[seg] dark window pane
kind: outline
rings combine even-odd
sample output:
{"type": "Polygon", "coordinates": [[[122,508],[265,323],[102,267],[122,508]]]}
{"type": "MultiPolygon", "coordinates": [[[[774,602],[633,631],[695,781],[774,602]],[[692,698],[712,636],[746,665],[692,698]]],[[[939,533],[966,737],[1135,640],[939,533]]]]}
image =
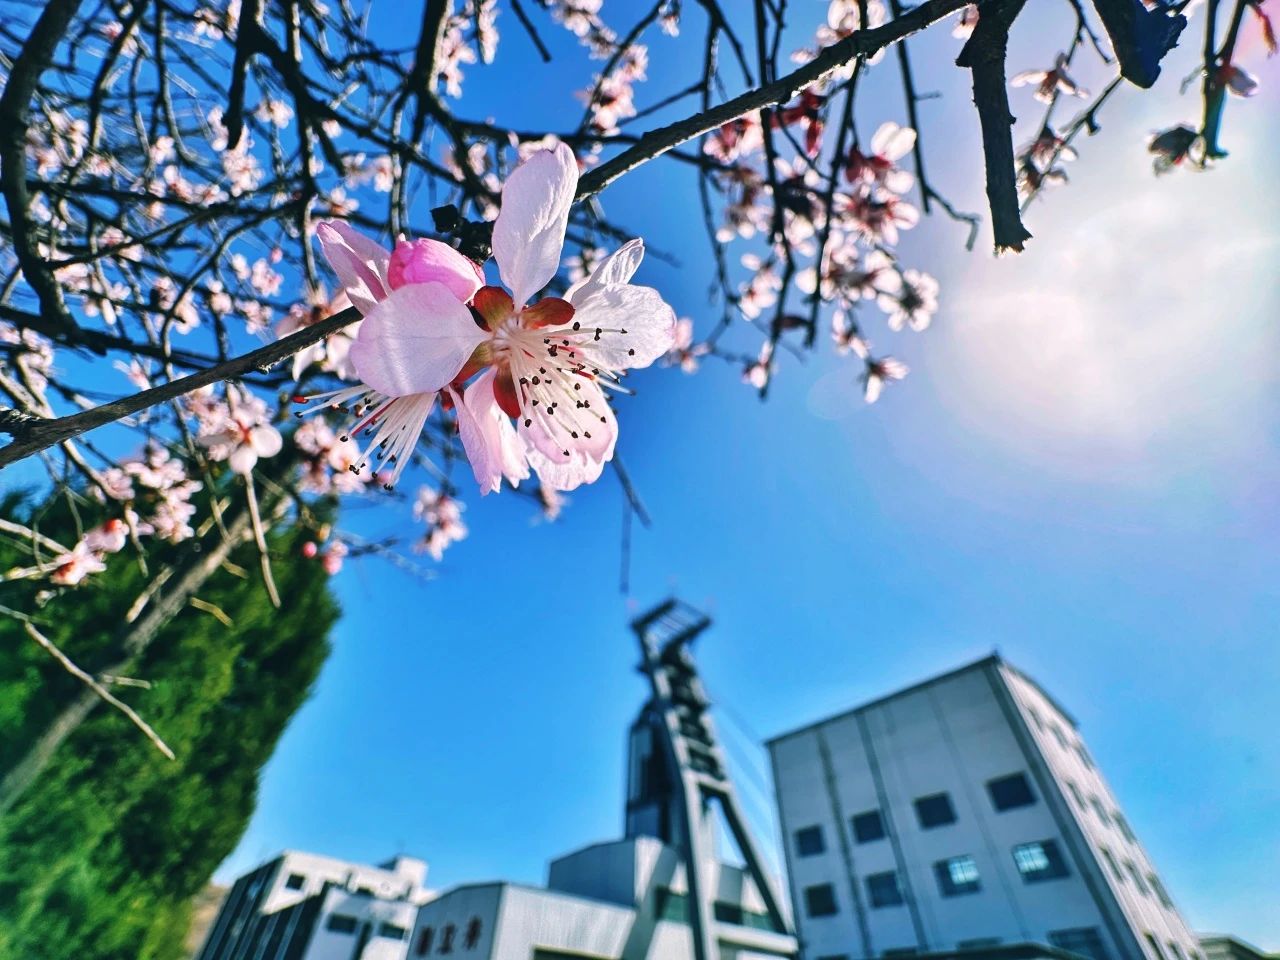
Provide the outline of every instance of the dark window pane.
{"type": "Polygon", "coordinates": [[[895,872],[891,871],[869,875],[864,879],[871,908],[889,907],[904,904],[904,899],[898,884],[895,872]]]}
{"type": "Polygon", "coordinates": [[[377,936],[383,938],[400,941],[404,940],[407,934],[407,930],[403,927],[384,921],[379,924],[377,928],[377,936]]]}
{"type": "Polygon", "coordinates": [[[1069,871],[1057,843],[1053,839],[1017,845],[1013,849],[1013,857],[1018,870],[1026,883],[1031,883],[1068,876],[1069,871]]]}
{"type": "Polygon", "coordinates": [[[434,930],[432,926],[425,926],[420,931],[415,950],[417,956],[425,956],[430,952],[433,940],[434,930]]]}
{"type": "Polygon", "coordinates": [[[1135,886],[1142,895],[1147,896],[1149,892],[1147,887],[1141,875],[1132,861],[1125,860],[1125,867],[1135,886]]]}
{"type": "Polygon", "coordinates": [[[688,900],[687,895],[675,892],[665,887],[661,887],[656,891],[655,902],[655,914],[658,919],[679,922],[688,922],[688,900]]]}
{"type": "Polygon", "coordinates": [[[1034,804],[1036,799],[1024,774],[1018,773],[988,781],[987,788],[993,805],[998,812],[1034,804]]]}
{"type": "Polygon", "coordinates": [[[326,925],[326,929],[332,932],[339,933],[354,933],[357,927],[357,918],[339,914],[332,914],[328,919],[326,925]]]}
{"type": "Polygon", "coordinates": [[[795,832],[795,844],[797,855],[803,857],[821,854],[825,851],[825,842],[821,826],[815,825],[800,829],[795,832]]]}
{"type": "Polygon", "coordinates": [[[807,915],[811,917],[821,917],[834,915],[838,912],[833,885],[829,884],[820,884],[804,888],[804,896],[807,915]]]}
{"type": "Polygon", "coordinates": [[[886,836],[884,821],[879,810],[873,810],[851,817],[851,824],[856,844],[867,843],[882,839],[886,836]]]}
{"type": "Polygon", "coordinates": [[[302,874],[292,873],[287,877],[285,885],[287,889],[294,890],[302,889],[305,883],[305,878],[302,874]]]}
{"type": "Polygon", "coordinates": [[[1155,892],[1157,897],[1165,908],[1170,909],[1174,908],[1170,897],[1157,876],[1152,872],[1147,878],[1151,887],[1155,892]]]}
{"type": "Polygon", "coordinates": [[[947,792],[918,798],[914,802],[915,809],[921,828],[928,829],[953,823],[957,820],[953,807],[947,792]]]}
{"type": "Polygon", "coordinates": [[[997,946],[1001,944],[1001,939],[997,937],[985,937],[959,941],[957,944],[957,949],[962,950],[972,950],[985,949],[997,946]]]}
{"type": "Polygon", "coordinates": [[[1095,960],[1110,960],[1104,947],[1098,928],[1074,928],[1048,932],[1048,937],[1051,945],[1095,960]]]}
{"type": "Polygon", "coordinates": [[[967,855],[936,862],[934,866],[939,889],[942,895],[947,897],[979,892],[981,888],[980,880],[976,864],[972,857],[967,855]]]}
{"type": "Polygon", "coordinates": [[[1151,933],[1146,933],[1145,938],[1154,960],[1165,960],[1165,956],[1157,940],[1151,933]]]}

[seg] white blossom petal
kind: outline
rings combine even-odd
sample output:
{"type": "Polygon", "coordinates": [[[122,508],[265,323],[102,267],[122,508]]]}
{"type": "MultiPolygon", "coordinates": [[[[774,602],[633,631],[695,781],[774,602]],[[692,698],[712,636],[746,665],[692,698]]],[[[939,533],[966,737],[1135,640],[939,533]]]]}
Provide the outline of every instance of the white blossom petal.
{"type": "Polygon", "coordinates": [[[522,445],[510,420],[497,405],[493,389],[497,369],[490,367],[468,386],[461,396],[454,394],[460,438],[482,494],[499,491],[504,475],[513,487],[530,475],[522,445]]]}
{"type": "Polygon", "coordinates": [[[389,290],[387,275],[390,252],[341,221],[324,221],[317,225],[316,231],[323,253],[338,277],[352,303],[363,314],[369,313],[378,302],[385,298],[389,290]]]}
{"type": "Polygon", "coordinates": [[[469,310],[442,283],[408,284],[392,292],[365,317],[358,335],[350,350],[350,359],[358,376],[364,383],[388,397],[438,391],[454,378],[486,335],[475,323],[469,310]]]}
{"type": "Polygon", "coordinates": [[[574,320],[585,330],[598,329],[602,331],[598,340],[583,340],[580,349],[585,360],[589,358],[593,365],[614,370],[646,367],[671,349],[676,337],[676,317],[674,311],[653,288],[624,284],[616,284],[601,287],[589,293],[576,303],[574,320]]]}
{"type": "Polygon", "coordinates": [[[600,262],[588,277],[570,287],[564,298],[576,307],[586,296],[603,286],[629,283],[643,260],[644,246],[642,239],[632,239],[600,262]]]}
{"type": "Polygon", "coordinates": [[[578,167],[572,151],[566,144],[559,144],[554,151],[539,151],[517,167],[506,181],[502,191],[502,206],[493,227],[492,248],[503,282],[511,291],[517,309],[523,307],[532,295],[544,287],[555,275],[558,269],[569,215],[578,183],[578,167]]]}

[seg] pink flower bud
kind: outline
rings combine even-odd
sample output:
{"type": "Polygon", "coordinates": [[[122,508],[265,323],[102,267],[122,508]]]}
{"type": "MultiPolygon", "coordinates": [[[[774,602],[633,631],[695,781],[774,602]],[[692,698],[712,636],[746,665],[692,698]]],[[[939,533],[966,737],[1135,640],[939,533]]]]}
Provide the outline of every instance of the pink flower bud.
{"type": "Polygon", "coordinates": [[[427,238],[408,240],[401,238],[397,243],[390,257],[387,274],[390,287],[394,290],[406,285],[433,282],[441,283],[463,302],[470,301],[483,282],[483,274],[477,265],[445,243],[427,238]]]}
{"type": "Polygon", "coordinates": [[[318,552],[318,547],[314,542],[308,541],[302,547],[301,552],[303,557],[307,559],[312,559],[316,557],[318,552]]]}

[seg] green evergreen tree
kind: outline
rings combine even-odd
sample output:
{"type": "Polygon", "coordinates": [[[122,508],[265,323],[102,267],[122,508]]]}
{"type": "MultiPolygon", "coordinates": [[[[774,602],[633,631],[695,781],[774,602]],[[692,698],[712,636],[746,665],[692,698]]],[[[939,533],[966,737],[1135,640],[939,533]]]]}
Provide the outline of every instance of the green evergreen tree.
{"type": "MultiPolygon", "coordinates": [[[[279,525],[269,540],[282,609],[271,606],[259,575],[253,544],[239,547],[200,587],[197,596],[230,618],[228,626],[207,608],[184,605],[131,665],[130,674],[150,682],[150,690],[116,686],[111,691],[139,711],[177,754],[169,761],[119,712],[100,705],[59,745],[51,761],[0,821],[0,956],[38,960],[160,960],[181,957],[193,898],[241,837],[255,805],[258,776],[286,725],[307,696],[329,651],[327,635],[339,613],[320,563],[299,559],[308,531],[297,525],[279,525]]],[[[13,611],[28,615],[41,632],[91,674],[121,661],[120,624],[151,576],[207,545],[207,540],[149,550],[146,574],[129,550],[108,558],[107,570],[47,599],[48,581],[18,581],[0,586],[0,601],[8,610],[0,623],[0,774],[8,770],[65,705],[85,689],[32,640],[13,611]]],[[[0,505],[0,516],[40,524],[41,531],[68,544],[76,539],[70,500],[64,497],[33,509],[14,500],[0,505]]],[[[16,543],[0,538],[0,570],[31,564],[16,543]]]]}

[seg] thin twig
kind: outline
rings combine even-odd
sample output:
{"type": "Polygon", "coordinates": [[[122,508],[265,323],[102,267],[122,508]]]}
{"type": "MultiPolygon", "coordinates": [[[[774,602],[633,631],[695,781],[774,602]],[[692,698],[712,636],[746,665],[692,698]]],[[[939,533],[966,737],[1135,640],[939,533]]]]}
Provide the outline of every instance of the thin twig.
{"type": "Polygon", "coordinates": [[[116,697],[89,674],[72,661],[54,644],[37,629],[29,619],[24,622],[25,631],[68,672],[82,682],[98,697],[119,711],[145,735],[168,760],[176,760],[175,754],[149,724],[134,710],[116,697]]]}

